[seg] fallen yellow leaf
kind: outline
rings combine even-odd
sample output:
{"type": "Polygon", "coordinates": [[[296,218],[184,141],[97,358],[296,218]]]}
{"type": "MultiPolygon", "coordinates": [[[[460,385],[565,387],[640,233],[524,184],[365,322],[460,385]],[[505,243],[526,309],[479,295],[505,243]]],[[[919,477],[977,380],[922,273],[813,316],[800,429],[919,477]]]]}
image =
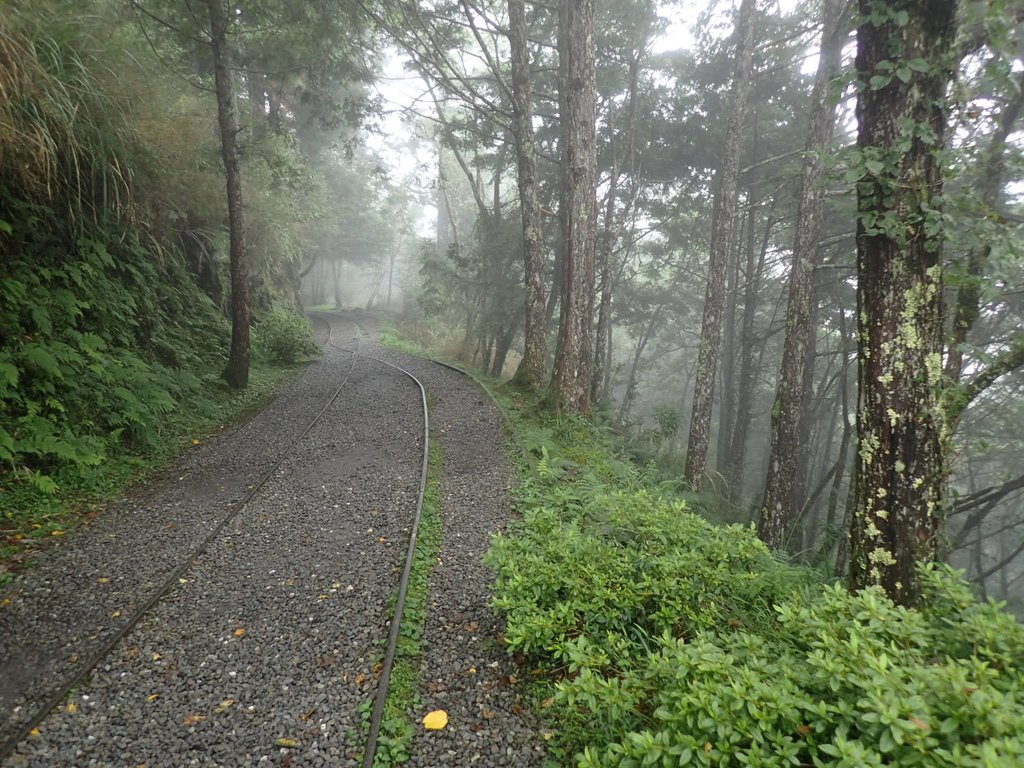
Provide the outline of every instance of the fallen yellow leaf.
{"type": "Polygon", "coordinates": [[[329,595],[327,594],[320,594],[318,599],[321,600],[325,600],[329,598],[329,595]]]}
{"type": "Polygon", "coordinates": [[[246,629],[244,628],[237,628],[233,633],[234,637],[241,637],[245,635],[246,633],[246,629]]]}
{"type": "Polygon", "coordinates": [[[66,709],[67,713],[74,714],[78,712],[78,707],[76,703],[72,701],[67,704],[66,709]]]}
{"type": "Polygon", "coordinates": [[[116,610],[111,614],[112,618],[117,618],[121,616],[121,612],[120,610],[116,610]]]}
{"type": "Polygon", "coordinates": [[[448,714],[443,710],[434,710],[425,715],[422,721],[424,727],[428,730],[442,730],[448,725],[448,714]]]}
{"type": "Polygon", "coordinates": [[[550,741],[553,737],[554,736],[553,732],[549,731],[543,731],[541,735],[545,741],[550,741]]]}
{"type": "Polygon", "coordinates": [[[4,598],[0,603],[0,607],[6,607],[11,605],[13,601],[9,598],[4,598]]]}
{"type": "Polygon", "coordinates": [[[205,715],[199,714],[190,714],[184,719],[183,724],[189,726],[195,725],[202,721],[206,719],[205,715]]]}
{"type": "Polygon", "coordinates": [[[229,708],[235,704],[235,700],[231,699],[224,699],[213,711],[218,714],[224,711],[229,708]]]}
{"type": "Polygon", "coordinates": [[[180,584],[184,584],[188,583],[188,579],[183,578],[179,578],[178,580],[180,584]]]}
{"type": "Polygon", "coordinates": [[[32,737],[38,737],[41,732],[40,730],[37,726],[36,728],[32,728],[28,734],[32,737]]]}
{"type": "Polygon", "coordinates": [[[61,536],[65,534],[65,531],[61,530],[55,530],[51,531],[51,536],[61,536]]]}
{"type": "Polygon", "coordinates": [[[109,582],[110,580],[109,578],[105,577],[101,577],[98,579],[98,583],[104,584],[109,582]]]}
{"type": "Polygon", "coordinates": [[[288,738],[279,738],[274,742],[275,746],[286,748],[293,748],[297,747],[298,742],[294,739],[288,738]]]}
{"type": "Polygon", "coordinates": [[[152,702],[158,699],[160,694],[159,693],[155,693],[146,697],[146,701],[148,702],[152,702]]]}
{"type": "Polygon", "coordinates": [[[354,681],[356,685],[362,685],[366,678],[365,674],[360,673],[356,676],[354,681]]]}
{"type": "Polygon", "coordinates": [[[541,702],[541,708],[548,708],[553,705],[555,700],[553,696],[547,698],[541,702]]]}
{"type": "Polygon", "coordinates": [[[201,443],[202,442],[198,439],[193,439],[192,442],[193,445],[200,445],[201,443]]]}
{"type": "Polygon", "coordinates": [[[151,659],[154,661],[160,660],[162,658],[160,653],[153,653],[151,659]]]}

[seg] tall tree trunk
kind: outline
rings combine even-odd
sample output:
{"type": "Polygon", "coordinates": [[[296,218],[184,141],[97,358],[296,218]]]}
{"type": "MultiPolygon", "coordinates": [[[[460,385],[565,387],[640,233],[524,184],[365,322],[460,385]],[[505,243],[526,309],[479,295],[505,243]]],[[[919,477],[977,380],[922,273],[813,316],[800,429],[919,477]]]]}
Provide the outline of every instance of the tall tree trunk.
{"type": "Polygon", "coordinates": [[[759,250],[754,263],[752,243],[747,244],[751,251],[747,266],[747,283],[744,295],[744,311],[740,333],[741,345],[737,404],[727,472],[731,497],[737,501],[743,489],[746,466],[746,453],[749,429],[752,420],[756,380],[761,367],[758,355],[755,355],[755,320],[761,288],[761,280],[764,270],[772,230],[775,223],[769,213],[759,250]]]}
{"type": "Polygon", "coordinates": [[[227,205],[229,225],[232,333],[229,360],[223,375],[230,386],[238,389],[247,387],[250,367],[250,296],[247,259],[244,238],[244,219],[240,163],[237,141],[239,131],[235,103],[235,93],[227,35],[229,18],[222,0],[207,0],[210,23],[210,40],[213,56],[219,127],[223,162],[226,178],[227,205]]]}
{"type": "Polygon", "coordinates": [[[721,325],[730,234],[736,214],[740,157],[743,129],[751,87],[753,24],[756,3],[752,0],[742,0],[736,30],[736,68],[733,80],[723,160],[717,176],[718,185],[710,245],[709,270],[702,322],[684,476],[696,491],[705,479],[713,405],[714,390],[721,339],[721,325]]]}
{"type": "Polygon", "coordinates": [[[559,31],[560,90],[564,103],[564,110],[560,116],[562,144],[562,182],[564,193],[563,282],[558,347],[552,384],[552,390],[557,408],[564,411],[588,414],[593,353],[594,257],[596,215],[595,55],[593,30],[594,16],[594,0],[561,0],[559,31]]]}
{"type": "MultiPolygon", "coordinates": [[[[733,487],[729,480],[728,469],[730,462],[737,396],[736,365],[737,358],[736,327],[738,288],[740,280],[741,253],[745,253],[749,262],[752,258],[753,250],[749,235],[753,208],[748,195],[747,202],[748,215],[742,227],[744,231],[732,237],[735,245],[729,249],[729,261],[726,266],[726,279],[721,360],[721,391],[717,431],[717,448],[716,453],[717,471],[726,478],[728,494],[733,497],[733,487]],[[740,247],[740,242],[746,242],[746,247],[740,247]]],[[[745,219],[737,215],[737,221],[745,219]]]]}
{"type": "Polygon", "coordinates": [[[513,105],[512,128],[516,146],[518,186],[524,245],[525,312],[524,354],[515,376],[517,385],[533,388],[543,380],[546,366],[546,339],[547,321],[542,273],[544,264],[542,219],[538,191],[536,151],[534,141],[533,122],[532,91],[524,0],[508,0],[512,79],[512,101],[513,105]]]}
{"type": "MultiPolygon", "coordinates": [[[[595,333],[595,352],[592,374],[590,399],[594,403],[599,403],[604,395],[602,386],[605,378],[605,369],[610,363],[608,346],[611,317],[612,277],[612,257],[615,241],[615,201],[618,187],[619,175],[615,154],[614,134],[610,138],[612,163],[605,209],[604,224],[599,250],[599,273],[597,325],[595,333]]],[[[612,132],[610,123],[608,132],[612,132]]],[[[611,123],[611,113],[608,121],[611,123]]]]}
{"type": "Polygon", "coordinates": [[[801,193],[794,240],[793,259],[789,280],[784,349],[773,410],[768,470],[758,523],[758,535],[773,549],[782,549],[797,511],[794,489],[798,471],[802,414],[805,408],[805,390],[809,361],[808,348],[815,330],[811,327],[812,305],[812,280],[818,258],[822,211],[822,182],[825,151],[834,131],[835,105],[829,94],[830,82],[840,71],[842,48],[847,36],[847,27],[843,20],[845,0],[826,0],[819,62],[811,98],[811,110],[801,180],[801,193]]]}
{"type": "Polygon", "coordinates": [[[946,470],[947,429],[941,402],[943,336],[941,275],[942,229],[939,216],[943,176],[938,154],[944,147],[946,91],[952,76],[957,4],[950,2],[897,2],[882,6],[873,0],[861,0],[856,63],[860,89],[857,106],[858,138],[862,177],[857,185],[858,440],[855,476],[855,503],[850,522],[850,584],[856,589],[879,584],[895,602],[912,607],[920,598],[917,563],[935,558],[937,531],[943,511],[946,470]]]}

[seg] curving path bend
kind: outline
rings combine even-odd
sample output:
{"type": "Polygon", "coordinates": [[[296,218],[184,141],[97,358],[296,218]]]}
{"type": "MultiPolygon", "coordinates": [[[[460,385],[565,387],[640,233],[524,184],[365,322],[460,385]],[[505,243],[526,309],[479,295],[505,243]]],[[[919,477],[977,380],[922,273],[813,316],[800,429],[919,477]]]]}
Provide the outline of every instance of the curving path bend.
{"type": "Polygon", "coordinates": [[[488,606],[491,576],[479,563],[490,535],[507,523],[510,470],[504,455],[499,416],[471,382],[439,365],[378,348],[371,316],[353,313],[318,318],[318,335],[352,351],[329,344],[323,360],[309,368],[252,421],[209,438],[155,484],[137,490],[46,552],[40,563],[0,593],[0,745],[18,737],[50,699],[60,696],[134,619],[135,624],[48,715],[2,759],[1,766],[357,766],[361,758],[365,707],[374,692],[390,607],[418,494],[422,422],[419,393],[410,380],[371,358],[378,357],[400,365],[421,379],[431,398],[434,435],[443,448],[443,542],[425,629],[423,709],[446,708],[452,717],[448,730],[417,734],[411,765],[540,766],[544,739],[510,678],[516,673],[496,638],[502,629],[488,606]],[[138,618],[169,579],[174,587],[138,618]]]}

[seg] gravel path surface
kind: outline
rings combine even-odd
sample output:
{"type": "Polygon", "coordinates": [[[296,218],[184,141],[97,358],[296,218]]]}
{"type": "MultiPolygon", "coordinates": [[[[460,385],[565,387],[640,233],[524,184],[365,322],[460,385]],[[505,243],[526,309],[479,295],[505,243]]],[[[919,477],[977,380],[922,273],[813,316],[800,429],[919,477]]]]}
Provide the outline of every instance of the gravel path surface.
{"type": "MultiPolygon", "coordinates": [[[[328,401],[345,375],[351,375],[340,398],[183,576],[180,584],[151,610],[3,766],[356,766],[362,748],[358,707],[372,696],[390,608],[418,489],[422,426],[418,391],[410,380],[367,358],[330,348],[323,362],[312,366],[253,421],[204,442],[160,482],[112,507],[45,554],[41,562],[1,595],[12,602],[0,611],[0,736],[8,737],[78,672],[83,660],[103,645],[208,533],[223,521],[328,401]]],[[[491,574],[479,564],[491,533],[507,522],[510,471],[503,454],[499,416],[469,380],[435,365],[360,342],[360,352],[390,360],[419,376],[433,399],[434,432],[444,451],[443,504],[444,543],[434,576],[425,636],[423,709],[445,708],[453,720],[446,731],[418,735],[412,765],[539,766],[543,756],[541,733],[510,683],[516,673],[497,639],[502,629],[489,607],[491,574]]],[[[331,317],[336,345],[356,347],[354,319],[373,334],[372,322],[359,314],[331,317]]],[[[326,337],[326,323],[316,321],[317,336],[326,337]]]]}
{"type": "MultiPolygon", "coordinates": [[[[123,627],[141,604],[152,598],[169,575],[231,512],[252,485],[268,471],[336,390],[335,378],[350,366],[351,355],[339,355],[313,366],[282,390],[274,402],[251,421],[207,438],[153,484],[136,489],[68,537],[54,543],[37,563],[0,594],[0,664],[0,744],[5,743],[39,710],[41,705],[82,672],[83,663],[123,627]]],[[[341,322],[334,335],[351,339],[355,326],[341,322]]]]}
{"type": "MultiPolygon", "coordinates": [[[[502,529],[510,519],[509,491],[514,474],[503,446],[505,442],[501,414],[473,382],[461,374],[421,359],[386,350],[380,356],[418,376],[431,398],[432,439],[440,444],[444,464],[440,483],[442,539],[439,561],[433,572],[424,635],[424,657],[421,667],[421,711],[408,713],[416,724],[429,710],[442,709],[449,713],[450,725],[442,731],[417,730],[410,766],[429,768],[440,766],[541,766],[545,755],[542,727],[522,689],[515,684],[519,671],[500,641],[505,626],[490,606],[494,574],[480,562],[494,533],[502,529]]],[[[370,335],[376,335],[372,321],[362,320],[370,335]]]]}

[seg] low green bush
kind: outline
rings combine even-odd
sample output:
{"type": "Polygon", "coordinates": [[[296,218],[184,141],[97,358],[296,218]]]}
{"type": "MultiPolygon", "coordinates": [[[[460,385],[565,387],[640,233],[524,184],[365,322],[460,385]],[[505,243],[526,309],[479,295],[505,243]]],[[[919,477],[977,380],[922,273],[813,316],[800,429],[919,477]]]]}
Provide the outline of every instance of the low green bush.
{"type": "Polygon", "coordinates": [[[290,365],[300,360],[318,355],[320,351],[313,338],[311,325],[308,319],[294,310],[277,303],[259,319],[253,330],[253,349],[262,359],[279,364],[290,365]]]}
{"type": "Polygon", "coordinates": [[[997,604],[977,602],[959,575],[944,567],[926,568],[927,596],[921,611],[897,607],[878,589],[855,593],[774,558],[749,528],[715,525],[692,513],[667,487],[653,488],[641,472],[625,470],[610,453],[606,438],[577,421],[531,422],[522,409],[521,438],[534,459],[520,490],[521,521],[496,539],[488,557],[497,574],[495,605],[507,615],[506,644],[546,671],[554,689],[545,712],[556,738],[549,744],[554,762],[590,768],[601,766],[835,766],[1024,767],[1024,627],[997,604]]]}

